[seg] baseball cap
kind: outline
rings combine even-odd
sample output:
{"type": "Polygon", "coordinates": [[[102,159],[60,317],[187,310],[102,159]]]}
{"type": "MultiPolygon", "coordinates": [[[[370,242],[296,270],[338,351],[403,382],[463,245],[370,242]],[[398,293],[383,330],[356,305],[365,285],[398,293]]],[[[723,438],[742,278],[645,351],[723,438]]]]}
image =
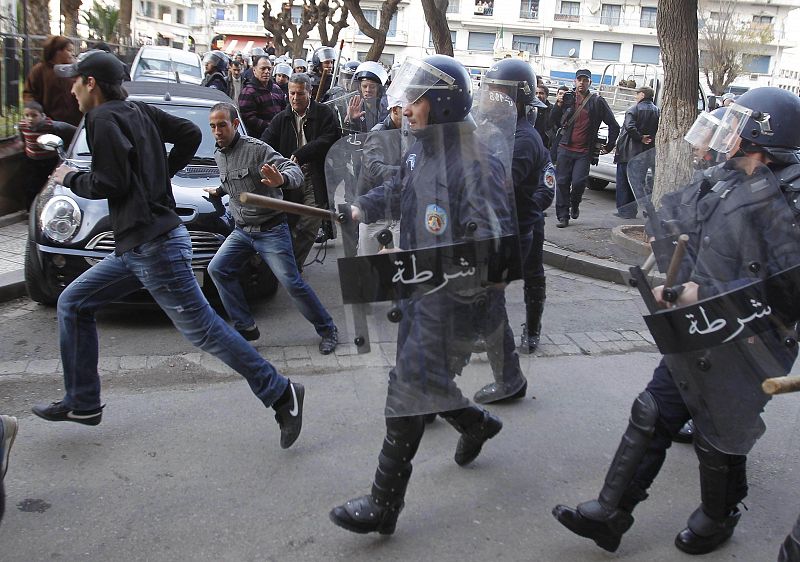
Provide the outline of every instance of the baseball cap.
{"type": "Polygon", "coordinates": [[[586,69],[580,69],[576,71],[575,76],[576,79],[583,76],[589,78],[591,81],[592,77],[592,74],[590,70],[586,69]]]}
{"type": "Polygon", "coordinates": [[[79,55],[75,63],[54,65],[54,70],[57,76],[64,78],[69,78],[77,76],[89,76],[94,77],[97,81],[115,84],[121,84],[125,77],[125,67],[123,63],[112,54],[101,50],[91,50],[79,55]]]}

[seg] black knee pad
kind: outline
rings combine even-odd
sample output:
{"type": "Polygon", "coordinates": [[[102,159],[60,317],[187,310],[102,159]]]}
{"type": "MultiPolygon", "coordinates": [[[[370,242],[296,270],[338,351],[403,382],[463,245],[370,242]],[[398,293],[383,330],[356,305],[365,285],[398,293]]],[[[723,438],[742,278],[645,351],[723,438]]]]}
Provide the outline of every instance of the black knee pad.
{"type": "Polygon", "coordinates": [[[634,402],[631,410],[630,423],[645,433],[650,434],[654,432],[659,413],[658,405],[651,393],[645,390],[638,396],[634,402]]]}

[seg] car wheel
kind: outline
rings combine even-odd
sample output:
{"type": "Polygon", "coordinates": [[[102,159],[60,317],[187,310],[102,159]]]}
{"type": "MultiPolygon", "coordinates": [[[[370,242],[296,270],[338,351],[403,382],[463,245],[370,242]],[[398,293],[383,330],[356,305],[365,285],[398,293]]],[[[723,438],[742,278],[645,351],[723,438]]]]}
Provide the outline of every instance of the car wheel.
{"type": "Polygon", "coordinates": [[[278,285],[277,279],[272,271],[262,259],[257,255],[253,255],[246,267],[242,268],[242,273],[240,281],[248,300],[266,299],[270,298],[276,293],[278,285]]]}
{"type": "Polygon", "coordinates": [[[591,178],[590,176],[588,183],[588,189],[596,191],[602,191],[607,187],[610,182],[606,180],[602,180],[597,178],[591,178]]]}
{"type": "Polygon", "coordinates": [[[41,304],[52,306],[56,304],[58,299],[58,294],[49,289],[44,274],[38,254],[35,241],[29,238],[27,243],[24,264],[24,274],[26,290],[31,300],[41,304]]]}

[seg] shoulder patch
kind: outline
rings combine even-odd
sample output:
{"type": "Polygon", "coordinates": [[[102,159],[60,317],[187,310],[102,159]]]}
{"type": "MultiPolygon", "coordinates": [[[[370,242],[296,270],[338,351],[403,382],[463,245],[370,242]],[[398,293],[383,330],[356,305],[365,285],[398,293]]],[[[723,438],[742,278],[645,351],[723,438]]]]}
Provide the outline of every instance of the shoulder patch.
{"type": "Polygon", "coordinates": [[[546,187],[551,190],[554,190],[556,186],[556,177],[555,168],[552,163],[548,163],[543,172],[543,180],[546,187]]]}
{"type": "Polygon", "coordinates": [[[448,215],[445,209],[435,204],[431,204],[427,206],[425,216],[425,224],[426,230],[435,235],[443,234],[446,230],[448,225],[448,215]]]}

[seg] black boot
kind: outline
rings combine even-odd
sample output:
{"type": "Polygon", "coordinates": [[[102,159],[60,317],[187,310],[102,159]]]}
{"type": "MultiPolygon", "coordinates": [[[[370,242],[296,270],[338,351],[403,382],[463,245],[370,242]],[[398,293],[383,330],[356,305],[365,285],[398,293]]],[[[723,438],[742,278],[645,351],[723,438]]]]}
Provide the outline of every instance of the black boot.
{"type": "Polygon", "coordinates": [[[461,434],[454,457],[455,462],[460,466],[464,466],[472,462],[479,455],[483,445],[487,440],[495,436],[501,430],[503,425],[501,420],[487,411],[475,406],[471,406],[460,410],[439,414],[461,434]]]}
{"type": "Polygon", "coordinates": [[[334,524],[350,531],[362,534],[376,532],[380,534],[389,535],[395,532],[397,519],[404,506],[404,497],[412,470],[411,462],[417,450],[424,428],[423,416],[399,418],[387,418],[387,432],[380,455],[371,494],[350,500],[343,504],[332,509],[329,516],[334,524]]]}
{"type": "Polygon", "coordinates": [[[689,518],[687,527],[676,536],[675,545],[678,549],[689,554],[705,554],[715,550],[732,536],[741,514],[736,505],[747,496],[746,467],[746,457],[725,454],[717,450],[699,433],[695,433],[695,448],[700,464],[701,495],[702,503],[689,518]]]}
{"type": "Polygon", "coordinates": [[[787,536],[781,547],[778,558],[778,562],[796,562],[800,561],[800,515],[792,530],[787,536]]]}
{"type": "Polygon", "coordinates": [[[607,474],[604,485],[597,499],[581,503],[575,509],[562,505],[557,505],[552,512],[555,518],[571,531],[580,536],[592,539],[598,546],[613,553],[618,548],[622,535],[630,528],[634,521],[632,514],[634,507],[647,497],[647,493],[632,482],[633,477],[646,451],[652,437],[658,415],[657,403],[647,391],[641,393],[634,403],[629,423],[607,474]]]}
{"type": "Polygon", "coordinates": [[[524,286],[524,296],[526,311],[526,321],[523,325],[523,332],[521,338],[521,345],[520,352],[524,354],[530,354],[534,353],[540,342],[541,328],[541,323],[546,297],[546,286],[545,277],[534,279],[531,284],[524,286]]]}

